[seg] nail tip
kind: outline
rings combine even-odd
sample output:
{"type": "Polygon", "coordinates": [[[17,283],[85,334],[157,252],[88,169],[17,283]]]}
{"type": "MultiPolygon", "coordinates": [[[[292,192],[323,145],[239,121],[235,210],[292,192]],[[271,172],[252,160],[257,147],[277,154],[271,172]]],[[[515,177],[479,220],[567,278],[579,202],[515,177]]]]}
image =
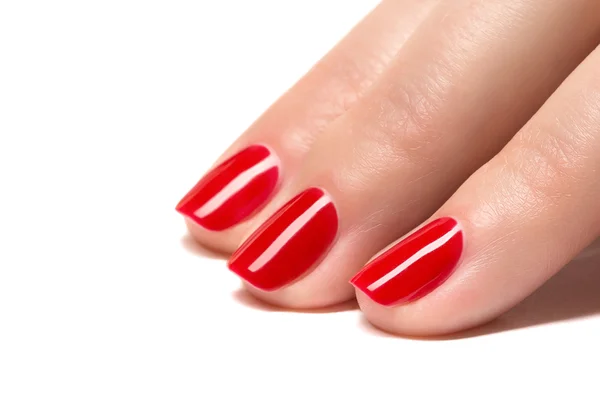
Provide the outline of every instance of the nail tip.
{"type": "Polygon", "coordinates": [[[356,276],[352,278],[349,282],[354,288],[362,293],[370,299],[373,302],[380,306],[387,308],[392,308],[406,304],[413,301],[403,299],[397,300],[392,302],[383,300],[376,295],[376,292],[368,290],[365,285],[362,285],[360,281],[361,273],[359,272],[356,276]]]}
{"type": "Polygon", "coordinates": [[[248,282],[247,278],[240,273],[234,264],[228,261],[227,264],[227,266],[228,270],[235,274],[238,278],[242,279],[243,281],[251,284],[252,283],[248,282]]]}
{"type": "Polygon", "coordinates": [[[219,232],[224,230],[228,228],[229,227],[219,228],[208,226],[205,224],[191,213],[187,212],[183,209],[175,207],[175,211],[188,220],[192,221],[193,223],[197,225],[201,228],[207,231],[215,232],[219,232]]]}
{"type": "Polygon", "coordinates": [[[174,210],[178,213],[182,215],[187,216],[187,215],[183,209],[183,205],[180,203],[178,203],[174,208],[174,210]]]}
{"type": "Polygon", "coordinates": [[[358,276],[352,277],[349,281],[350,284],[357,289],[361,290],[362,292],[362,288],[359,286],[358,281],[358,276]]]}
{"type": "Polygon", "coordinates": [[[365,285],[362,284],[361,279],[363,276],[363,272],[367,270],[370,266],[370,263],[367,263],[364,267],[349,280],[349,283],[354,287],[362,292],[366,293],[366,289],[365,285]]]}
{"type": "Polygon", "coordinates": [[[233,266],[232,262],[228,260],[226,264],[228,269],[233,272],[237,274],[237,273],[233,266]]]}
{"type": "Polygon", "coordinates": [[[193,220],[194,219],[192,214],[185,210],[185,207],[184,207],[179,204],[173,209],[182,216],[193,220]]]}
{"type": "Polygon", "coordinates": [[[244,221],[265,204],[276,189],[280,178],[280,162],[275,153],[266,146],[259,144],[249,146],[236,153],[226,160],[215,166],[202,177],[191,190],[187,192],[175,207],[176,211],[190,219],[203,228],[210,231],[222,231],[230,228],[244,221]],[[194,214],[198,212],[201,218],[194,214]]]}
{"type": "Polygon", "coordinates": [[[367,289],[361,285],[359,281],[360,279],[360,273],[359,273],[349,281],[349,282],[354,288],[362,293],[366,296],[371,300],[377,302],[369,291],[365,290],[367,289]]]}
{"type": "Polygon", "coordinates": [[[194,193],[195,185],[194,187],[186,192],[185,195],[180,198],[175,207],[175,209],[179,211],[181,209],[185,208],[185,207],[193,196],[193,191],[194,193]]]}
{"type": "Polygon", "coordinates": [[[258,290],[265,292],[273,292],[279,289],[282,286],[278,286],[264,285],[258,282],[254,282],[248,279],[248,277],[244,275],[236,268],[229,263],[228,262],[227,266],[229,270],[245,283],[249,285],[258,290]]]}

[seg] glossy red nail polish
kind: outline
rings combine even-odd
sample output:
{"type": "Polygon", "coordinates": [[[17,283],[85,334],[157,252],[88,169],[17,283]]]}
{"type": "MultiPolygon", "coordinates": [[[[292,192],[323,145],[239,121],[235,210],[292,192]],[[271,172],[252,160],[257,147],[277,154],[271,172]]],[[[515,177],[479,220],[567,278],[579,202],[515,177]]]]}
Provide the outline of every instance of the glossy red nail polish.
{"type": "Polygon", "coordinates": [[[335,239],[338,227],[338,219],[336,209],[330,198],[322,189],[311,188],[298,195],[282,207],[251,235],[233,255],[229,261],[229,268],[253,286],[266,291],[276,290],[294,281],[310,270],[325,254],[335,239]]]}
{"type": "Polygon", "coordinates": [[[374,301],[385,306],[397,305],[416,300],[428,294],[444,282],[450,275],[458,264],[463,248],[463,235],[458,222],[451,218],[440,218],[428,224],[393,246],[370,262],[356,276],[352,278],[351,283],[367,295],[374,301]]]}
{"type": "Polygon", "coordinates": [[[268,148],[262,145],[251,145],[217,166],[204,176],[186,196],[177,205],[176,210],[208,230],[220,231],[228,228],[240,222],[249,216],[267,201],[277,185],[279,174],[279,160],[268,148]]]}

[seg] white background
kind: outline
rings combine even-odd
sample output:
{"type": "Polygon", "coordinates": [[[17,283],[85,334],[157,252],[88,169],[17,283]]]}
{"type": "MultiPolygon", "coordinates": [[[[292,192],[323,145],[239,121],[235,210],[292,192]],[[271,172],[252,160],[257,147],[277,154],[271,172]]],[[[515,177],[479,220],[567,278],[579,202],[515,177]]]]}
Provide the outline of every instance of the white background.
{"type": "Polygon", "coordinates": [[[0,11],[0,399],[303,399],[540,398],[598,399],[600,333],[600,269],[582,264],[565,272],[514,311],[489,326],[445,340],[421,340],[391,337],[372,328],[355,308],[328,313],[297,313],[275,310],[259,304],[239,290],[239,281],[226,270],[224,260],[194,245],[186,235],[182,220],[173,210],[177,201],[239,133],[357,22],[376,1],[266,1],[151,1],[147,0],[61,1],[3,0],[0,11]]]}

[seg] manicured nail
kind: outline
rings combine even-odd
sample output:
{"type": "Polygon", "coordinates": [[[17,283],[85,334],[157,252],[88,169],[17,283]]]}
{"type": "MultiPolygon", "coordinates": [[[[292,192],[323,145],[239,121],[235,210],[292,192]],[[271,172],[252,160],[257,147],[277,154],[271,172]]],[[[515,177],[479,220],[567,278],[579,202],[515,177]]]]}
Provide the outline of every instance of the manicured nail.
{"type": "Polygon", "coordinates": [[[385,306],[397,305],[416,300],[428,294],[443,283],[451,275],[458,263],[463,249],[463,234],[457,222],[451,218],[443,218],[433,221],[399,242],[367,264],[351,281],[354,286],[363,292],[374,301],[385,306]]]}
{"type": "Polygon", "coordinates": [[[229,261],[229,268],[253,286],[266,291],[276,290],[294,281],[306,273],[324,256],[336,237],[338,226],[337,212],[331,198],[320,188],[311,188],[298,195],[282,207],[251,235],[233,255],[229,261]]]}
{"type": "Polygon", "coordinates": [[[177,205],[176,210],[208,230],[221,231],[239,223],[248,217],[267,201],[277,185],[279,174],[279,159],[268,148],[262,145],[251,145],[217,166],[202,178],[196,185],[177,205]]]}

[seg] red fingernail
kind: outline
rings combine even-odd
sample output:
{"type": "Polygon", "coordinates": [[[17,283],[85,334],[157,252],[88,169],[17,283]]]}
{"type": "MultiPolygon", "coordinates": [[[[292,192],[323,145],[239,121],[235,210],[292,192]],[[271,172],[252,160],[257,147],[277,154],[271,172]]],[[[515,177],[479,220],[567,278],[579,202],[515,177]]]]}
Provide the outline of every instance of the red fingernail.
{"type": "Polygon", "coordinates": [[[336,209],[330,198],[323,190],[316,188],[310,188],[295,197],[280,209],[249,237],[233,255],[229,262],[229,268],[252,285],[262,290],[269,291],[278,289],[302,276],[322,258],[333,242],[337,234],[338,220],[336,209]]]}
{"type": "Polygon", "coordinates": [[[395,245],[367,264],[362,271],[352,278],[351,283],[367,295],[374,301],[385,306],[397,305],[416,300],[428,294],[444,282],[450,275],[457,265],[461,255],[463,246],[463,234],[457,222],[451,218],[442,218],[431,222],[395,245]]]}
{"type": "Polygon", "coordinates": [[[217,231],[226,229],[240,222],[249,216],[268,200],[275,188],[279,177],[279,162],[277,157],[266,147],[262,145],[253,145],[241,151],[217,166],[201,179],[196,185],[177,205],[176,210],[194,221],[206,229],[217,231]]]}

